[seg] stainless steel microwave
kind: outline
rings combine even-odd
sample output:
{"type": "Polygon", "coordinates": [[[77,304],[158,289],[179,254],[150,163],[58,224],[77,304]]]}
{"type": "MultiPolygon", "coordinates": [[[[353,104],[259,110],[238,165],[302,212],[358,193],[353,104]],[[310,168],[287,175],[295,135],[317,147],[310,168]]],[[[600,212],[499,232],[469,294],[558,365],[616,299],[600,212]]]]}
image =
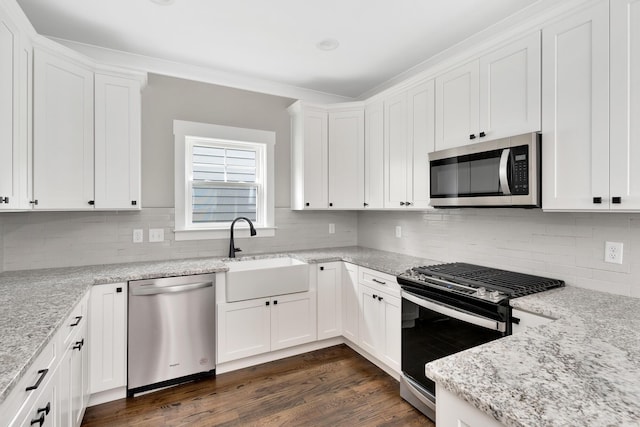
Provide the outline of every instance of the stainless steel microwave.
{"type": "Polygon", "coordinates": [[[523,207],[532,208],[541,206],[541,137],[539,133],[529,133],[521,135],[438,151],[429,154],[430,184],[430,205],[436,207],[523,207]]]}

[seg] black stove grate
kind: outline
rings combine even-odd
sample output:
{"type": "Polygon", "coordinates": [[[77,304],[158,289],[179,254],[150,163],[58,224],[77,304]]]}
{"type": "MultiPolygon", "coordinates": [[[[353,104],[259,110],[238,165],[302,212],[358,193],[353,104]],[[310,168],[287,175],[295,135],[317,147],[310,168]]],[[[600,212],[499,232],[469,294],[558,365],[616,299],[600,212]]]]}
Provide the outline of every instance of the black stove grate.
{"type": "Polygon", "coordinates": [[[464,263],[450,263],[437,265],[418,267],[413,270],[418,273],[445,279],[474,287],[483,287],[494,290],[498,290],[508,295],[512,298],[519,297],[563,286],[565,281],[520,273],[513,272],[487,267],[464,263]]]}

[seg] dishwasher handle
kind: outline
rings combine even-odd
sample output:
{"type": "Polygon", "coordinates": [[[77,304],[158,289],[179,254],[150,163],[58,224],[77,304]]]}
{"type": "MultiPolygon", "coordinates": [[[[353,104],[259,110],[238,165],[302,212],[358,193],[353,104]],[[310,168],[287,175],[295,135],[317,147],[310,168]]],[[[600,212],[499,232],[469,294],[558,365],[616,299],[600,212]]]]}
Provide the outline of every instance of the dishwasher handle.
{"type": "Polygon", "coordinates": [[[152,284],[131,287],[131,295],[136,296],[146,296],[170,293],[184,292],[213,286],[213,282],[209,281],[210,282],[203,282],[169,286],[160,286],[152,284]]]}

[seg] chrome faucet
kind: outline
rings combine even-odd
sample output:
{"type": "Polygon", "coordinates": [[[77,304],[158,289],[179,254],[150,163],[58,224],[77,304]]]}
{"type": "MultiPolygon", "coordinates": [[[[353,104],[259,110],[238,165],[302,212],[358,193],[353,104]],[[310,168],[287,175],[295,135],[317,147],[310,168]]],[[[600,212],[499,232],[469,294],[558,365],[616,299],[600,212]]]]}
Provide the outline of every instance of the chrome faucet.
{"type": "Polygon", "coordinates": [[[232,221],[230,228],[230,242],[229,253],[228,258],[235,258],[235,253],[241,251],[241,249],[235,247],[234,242],[234,227],[235,223],[239,220],[245,220],[249,224],[250,230],[250,236],[255,236],[257,233],[251,220],[245,217],[237,217],[232,221]]]}

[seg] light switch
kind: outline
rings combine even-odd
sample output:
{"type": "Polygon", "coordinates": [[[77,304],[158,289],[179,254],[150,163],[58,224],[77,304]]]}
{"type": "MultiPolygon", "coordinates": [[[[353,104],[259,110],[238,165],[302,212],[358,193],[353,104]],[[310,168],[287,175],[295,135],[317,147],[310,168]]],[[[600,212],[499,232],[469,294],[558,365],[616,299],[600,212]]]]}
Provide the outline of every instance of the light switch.
{"type": "Polygon", "coordinates": [[[158,228],[156,229],[149,229],[149,242],[160,242],[164,241],[164,229],[162,228],[158,228]]]}

